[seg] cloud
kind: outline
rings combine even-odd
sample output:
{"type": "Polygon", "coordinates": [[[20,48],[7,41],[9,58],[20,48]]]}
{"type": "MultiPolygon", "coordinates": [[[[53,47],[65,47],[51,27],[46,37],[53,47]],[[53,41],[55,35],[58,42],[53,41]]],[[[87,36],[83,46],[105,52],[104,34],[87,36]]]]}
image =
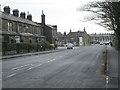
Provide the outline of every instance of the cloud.
{"type": "MultiPolygon", "coordinates": [[[[79,7],[84,4],[88,2],[92,1],[94,0],[81,0],[83,1],[79,0],[3,0],[2,3],[2,8],[7,5],[7,6],[9,5],[11,7],[11,12],[12,10],[12,9],[16,9],[16,7],[19,11],[20,12],[25,11],[25,12],[29,11],[29,13],[31,13],[33,17],[33,21],[37,22],[41,22],[41,12],[43,9],[46,16],[46,23],[49,24],[54,24],[58,25],[58,31],[64,32],[65,31],[69,32],[69,29],[72,28],[77,31],[77,29],[78,31],[80,27],[81,31],[86,25],[90,25],[79,21],[83,18],[87,15],[86,14],[82,12],[78,12],[77,9],[79,7]]],[[[93,28],[89,30],[88,31],[92,33],[93,32],[98,32],[96,31],[97,25],[93,24],[90,24],[93,28]]],[[[89,29],[89,27],[86,28],[89,29]]],[[[101,27],[100,29],[102,29],[101,27]]]]}

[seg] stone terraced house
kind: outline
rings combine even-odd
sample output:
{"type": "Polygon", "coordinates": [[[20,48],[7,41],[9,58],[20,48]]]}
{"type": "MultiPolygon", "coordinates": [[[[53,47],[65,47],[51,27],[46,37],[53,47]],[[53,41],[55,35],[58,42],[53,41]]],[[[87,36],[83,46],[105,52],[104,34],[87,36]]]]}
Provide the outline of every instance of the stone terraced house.
{"type": "Polygon", "coordinates": [[[5,5],[3,13],[1,10],[0,13],[0,21],[1,19],[0,26],[1,24],[0,31],[1,41],[7,43],[36,43],[40,41],[41,40],[45,39],[51,43],[53,43],[53,40],[56,40],[57,34],[57,25],[46,25],[45,22],[45,15],[42,14],[41,17],[42,17],[41,20],[42,18],[42,23],[39,23],[32,21],[32,15],[30,14],[27,15],[27,17],[25,12],[21,12],[19,16],[19,11],[18,9],[14,9],[13,12],[13,14],[10,13],[10,7],[5,5]]]}

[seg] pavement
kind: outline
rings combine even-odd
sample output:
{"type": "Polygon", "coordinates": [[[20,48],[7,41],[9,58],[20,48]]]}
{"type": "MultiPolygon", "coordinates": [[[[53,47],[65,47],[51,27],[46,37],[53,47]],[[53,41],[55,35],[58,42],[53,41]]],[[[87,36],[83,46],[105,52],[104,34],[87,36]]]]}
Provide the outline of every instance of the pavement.
{"type": "Polygon", "coordinates": [[[119,56],[117,51],[113,48],[108,46],[107,48],[107,52],[108,66],[108,82],[107,87],[110,88],[119,88],[118,81],[118,69],[119,71],[118,66],[118,58],[119,60],[118,56],[119,56]]]}

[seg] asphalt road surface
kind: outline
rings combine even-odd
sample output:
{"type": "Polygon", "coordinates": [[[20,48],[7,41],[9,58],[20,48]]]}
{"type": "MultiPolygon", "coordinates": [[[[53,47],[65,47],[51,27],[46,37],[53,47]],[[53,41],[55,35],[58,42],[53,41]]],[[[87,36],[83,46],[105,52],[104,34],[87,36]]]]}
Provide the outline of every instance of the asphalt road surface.
{"type": "Polygon", "coordinates": [[[102,63],[102,53],[105,49],[105,46],[103,45],[93,45],[95,46],[78,47],[71,50],[72,49],[68,50],[67,49],[63,51],[53,53],[37,55],[28,56],[6,59],[2,61],[2,82],[3,88],[104,88],[106,87],[105,78],[99,71],[100,68],[102,63]]]}

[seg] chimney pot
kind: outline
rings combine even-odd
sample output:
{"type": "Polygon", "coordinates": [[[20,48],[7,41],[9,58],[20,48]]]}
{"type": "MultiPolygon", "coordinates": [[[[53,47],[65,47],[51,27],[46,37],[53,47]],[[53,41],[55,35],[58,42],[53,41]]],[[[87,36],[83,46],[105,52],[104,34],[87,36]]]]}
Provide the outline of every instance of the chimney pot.
{"type": "Polygon", "coordinates": [[[5,6],[4,8],[4,12],[8,14],[10,14],[10,7],[9,6],[5,6]]]}
{"type": "Polygon", "coordinates": [[[21,18],[26,18],[26,13],[25,12],[21,12],[20,15],[21,18]]]}
{"type": "Polygon", "coordinates": [[[32,16],[33,15],[29,14],[27,15],[27,19],[32,21],[32,16]]]}
{"type": "Polygon", "coordinates": [[[18,17],[19,15],[19,10],[18,9],[14,9],[13,12],[13,16],[14,16],[18,17]]]}

